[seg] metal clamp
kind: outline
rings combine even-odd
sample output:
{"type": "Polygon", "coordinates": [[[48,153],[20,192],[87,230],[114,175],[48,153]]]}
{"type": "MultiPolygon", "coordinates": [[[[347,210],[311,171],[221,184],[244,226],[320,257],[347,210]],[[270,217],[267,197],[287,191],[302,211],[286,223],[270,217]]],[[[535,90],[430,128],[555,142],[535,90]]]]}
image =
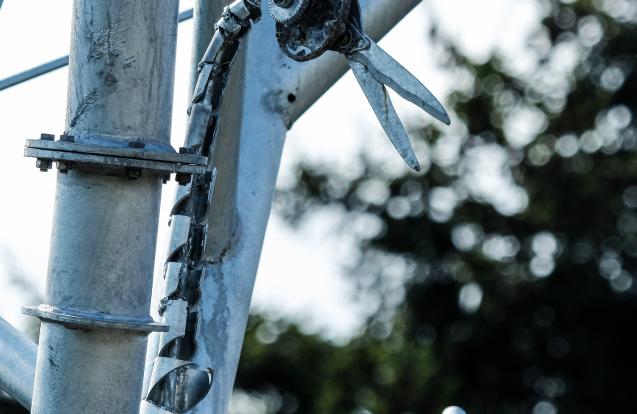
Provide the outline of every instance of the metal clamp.
{"type": "Polygon", "coordinates": [[[161,323],[154,322],[150,316],[142,318],[133,316],[117,315],[108,314],[100,312],[58,307],[44,304],[34,307],[22,307],[22,314],[37,317],[44,322],[48,322],[62,325],[73,328],[94,329],[116,329],[126,331],[130,331],[145,334],[152,332],[169,332],[169,326],[161,323]]]}
{"type": "Polygon", "coordinates": [[[64,173],[73,168],[86,168],[102,170],[108,174],[125,175],[131,178],[140,178],[143,172],[161,175],[166,182],[171,173],[176,173],[175,179],[181,184],[186,184],[190,181],[193,174],[205,174],[207,163],[207,158],[203,156],[194,154],[187,148],[181,148],[178,153],[171,146],[145,142],[140,140],[134,140],[103,136],[88,136],[76,137],[62,134],[57,142],[53,134],[41,134],[41,139],[30,139],[26,141],[24,155],[37,159],[36,165],[42,172],[52,168],[52,163],[56,161],[59,171],[64,173]]]}

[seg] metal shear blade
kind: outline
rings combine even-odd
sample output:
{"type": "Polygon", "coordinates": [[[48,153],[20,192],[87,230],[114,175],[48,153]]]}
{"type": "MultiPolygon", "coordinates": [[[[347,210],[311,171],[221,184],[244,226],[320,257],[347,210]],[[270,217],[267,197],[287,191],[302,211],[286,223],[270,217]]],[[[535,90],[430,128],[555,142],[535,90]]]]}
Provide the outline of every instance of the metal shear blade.
{"type": "Polygon", "coordinates": [[[377,45],[369,39],[370,47],[347,54],[348,62],[384,130],[393,144],[407,164],[416,171],[420,171],[420,167],[410,142],[408,135],[393,106],[385,86],[388,86],[404,98],[413,103],[440,121],[448,125],[450,124],[449,116],[442,105],[435,97],[420,81],[377,45]]]}

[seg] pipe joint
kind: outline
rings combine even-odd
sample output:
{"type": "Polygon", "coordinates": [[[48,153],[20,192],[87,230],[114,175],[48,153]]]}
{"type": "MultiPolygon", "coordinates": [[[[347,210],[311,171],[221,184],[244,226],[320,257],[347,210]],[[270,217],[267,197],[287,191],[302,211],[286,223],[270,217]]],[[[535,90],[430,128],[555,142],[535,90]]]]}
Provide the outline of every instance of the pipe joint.
{"type": "Polygon", "coordinates": [[[168,332],[169,325],[155,322],[149,315],[145,317],[124,315],[114,315],[101,312],[71,308],[60,307],[43,304],[36,307],[22,307],[22,313],[26,315],[38,317],[43,322],[58,324],[70,328],[92,330],[98,329],[107,330],[119,330],[146,335],[152,332],[168,332]]]}
{"type": "Polygon", "coordinates": [[[189,183],[192,175],[206,173],[207,157],[191,153],[187,148],[181,148],[179,152],[175,151],[170,145],[158,143],[152,140],[115,137],[100,135],[81,136],[63,135],[56,141],[53,134],[41,134],[40,139],[31,139],[26,141],[24,153],[25,157],[32,157],[37,159],[36,166],[42,171],[46,171],[52,167],[52,163],[56,162],[60,172],[64,173],[73,168],[90,170],[99,173],[110,175],[123,175],[133,179],[140,178],[144,172],[162,177],[164,182],[167,182],[171,174],[175,174],[175,180],[181,184],[189,183]]]}

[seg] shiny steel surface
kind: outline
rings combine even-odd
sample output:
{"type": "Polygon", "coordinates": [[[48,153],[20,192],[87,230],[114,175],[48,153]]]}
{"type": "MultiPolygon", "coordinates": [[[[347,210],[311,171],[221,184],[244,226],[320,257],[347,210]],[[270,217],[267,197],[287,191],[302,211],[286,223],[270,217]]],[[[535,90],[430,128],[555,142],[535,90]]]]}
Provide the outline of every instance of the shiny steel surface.
{"type": "MultiPolygon", "coordinates": [[[[46,305],[64,310],[41,324],[32,406],[32,413],[138,413],[146,348],[146,332],[116,329],[83,327],[70,329],[54,317],[67,317],[69,308],[91,315],[109,315],[110,322],[148,320],[161,187],[161,177],[143,176],[134,180],[124,177],[101,175],[82,170],[70,170],[65,174],[58,173],[45,300],[46,305]]],[[[68,105],[65,135],[74,136],[107,136],[127,141],[132,137],[145,144],[169,145],[178,7],[178,0],[167,0],[150,4],[146,2],[75,0],[70,58],[68,105]]]]}
{"type": "MultiPolygon", "coordinates": [[[[290,125],[322,95],[348,69],[343,55],[329,52],[315,61],[303,63],[294,62],[282,53],[274,37],[275,27],[273,20],[263,19],[249,35],[242,115],[237,158],[241,161],[236,176],[236,224],[231,233],[210,231],[206,246],[217,245],[225,248],[207,251],[204,256],[208,264],[205,268],[201,288],[201,296],[198,306],[201,321],[196,332],[197,351],[192,359],[200,365],[212,367],[215,371],[214,384],[207,396],[191,411],[196,414],[225,413],[231,396],[249,312],[252,293],[264,235],[270,212],[286,132],[290,125]]],[[[362,11],[367,23],[366,29],[373,39],[378,39],[387,32],[405,15],[418,4],[418,0],[367,0],[362,3],[362,11]]],[[[211,208],[207,215],[211,218],[222,216],[223,209],[211,208]]]]}
{"type": "Polygon", "coordinates": [[[29,408],[31,404],[33,388],[33,379],[35,374],[36,354],[37,351],[36,344],[23,335],[2,318],[0,318],[0,388],[5,391],[25,408],[29,408]]]}

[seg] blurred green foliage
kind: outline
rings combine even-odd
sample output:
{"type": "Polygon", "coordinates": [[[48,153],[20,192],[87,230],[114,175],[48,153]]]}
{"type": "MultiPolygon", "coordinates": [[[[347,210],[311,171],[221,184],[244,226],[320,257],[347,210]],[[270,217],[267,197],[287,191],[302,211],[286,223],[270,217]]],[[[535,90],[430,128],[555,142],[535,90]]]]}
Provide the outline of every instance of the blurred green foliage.
{"type": "Polygon", "coordinates": [[[635,413],[637,405],[631,391],[637,368],[637,336],[631,331],[637,315],[637,156],[637,69],[637,3],[629,0],[538,0],[546,16],[530,40],[522,63],[495,53],[489,61],[477,64],[461,54],[454,40],[435,30],[430,33],[446,69],[458,78],[457,88],[446,101],[453,113],[454,127],[446,129],[431,125],[412,131],[419,157],[430,168],[422,175],[387,170],[361,155],[358,174],[340,174],[329,166],[300,161],[296,186],[279,194],[276,206],[293,224],[320,208],[339,206],[347,214],[348,231],[359,232],[361,255],[351,266],[354,284],[378,299],[364,332],[345,345],[334,345],[316,336],[304,335],[294,326],[252,317],[238,373],[238,388],[270,399],[269,411],[285,413],[440,413],[446,405],[460,405],[470,413],[635,413]],[[397,287],[389,281],[397,274],[405,280],[397,287]]]}

